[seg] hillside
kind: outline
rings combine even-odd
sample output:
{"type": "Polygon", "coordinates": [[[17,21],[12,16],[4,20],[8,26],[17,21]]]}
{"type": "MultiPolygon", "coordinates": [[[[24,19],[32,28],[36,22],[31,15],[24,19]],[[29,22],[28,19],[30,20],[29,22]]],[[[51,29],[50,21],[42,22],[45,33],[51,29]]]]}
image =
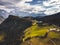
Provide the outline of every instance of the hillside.
{"type": "MultiPolygon", "coordinates": [[[[59,45],[60,43],[59,42],[60,42],[60,27],[59,26],[55,25],[55,23],[50,24],[49,21],[52,22],[52,21],[50,21],[50,19],[48,20],[47,17],[42,17],[42,18],[40,18],[40,21],[37,20],[35,20],[36,18],[33,18],[33,17],[23,17],[23,18],[17,17],[17,16],[12,16],[11,14],[5,21],[4,20],[2,24],[0,24],[0,43],[1,45],[59,45]],[[43,22],[40,22],[40,21],[43,21],[43,22]],[[47,21],[45,19],[47,19],[47,21]]],[[[51,19],[53,18],[55,20],[55,18],[53,18],[54,16],[51,15],[51,16],[48,16],[48,17],[53,17],[51,19]]],[[[57,23],[58,21],[56,21],[57,23]]],[[[56,19],[57,20],[57,19],[56,19]]]]}
{"type": "MultiPolygon", "coordinates": [[[[0,26],[0,31],[1,35],[4,35],[0,37],[0,38],[3,37],[4,37],[4,41],[1,42],[3,43],[0,43],[2,45],[14,45],[18,44],[19,45],[18,43],[21,43],[21,39],[23,35],[23,32],[24,30],[32,25],[32,22],[28,20],[23,18],[18,18],[20,17],[10,15],[4,22],[3,20],[3,22],[0,26]]],[[[2,40],[1,38],[0,40],[2,40]]]]}
{"type": "Polygon", "coordinates": [[[58,29],[56,26],[52,25],[43,25],[43,24],[40,26],[39,27],[37,23],[36,25],[35,21],[34,23],[31,27],[27,28],[24,32],[24,36],[22,45],[25,44],[26,45],[30,44],[35,45],[39,44],[37,45],[59,45],[60,43],[57,42],[60,42],[60,32],[58,31],[57,32],[58,29]],[[50,32],[50,29],[54,29],[52,28],[56,28],[57,30],[53,31],[51,30],[50,32]],[[56,39],[56,43],[55,41],[56,39]]]}
{"type": "Polygon", "coordinates": [[[43,17],[38,19],[39,20],[43,20],[41,21],[46,22],[50,24],[54,24],[58,26],[60,26],[60,13],[56,13],[58,14],[55,14],[48,16],[43,17]]]}

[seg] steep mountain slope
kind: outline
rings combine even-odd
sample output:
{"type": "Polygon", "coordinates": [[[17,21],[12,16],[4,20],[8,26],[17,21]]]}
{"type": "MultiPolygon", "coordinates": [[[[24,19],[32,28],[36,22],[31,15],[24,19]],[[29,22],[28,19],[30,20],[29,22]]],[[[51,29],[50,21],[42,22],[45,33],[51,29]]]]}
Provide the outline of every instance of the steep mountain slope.
{"type": "Polygon", "coordinates": [[[41,21],[46,22],[50,24],[54,24],[60,26],[60,13],[56,13],[58,14],[49,15],[51,16],[46,16],[42,18],[38,19],[39,20],[43,20],[41,21]]]}
{"type": "MultiPolygon", "coordinates": [[[[21,41],[22,35],[23,37],[23,32],[24,30],[32,25],[32,22],[29,20],[22,18],[21,18],[14,16],[11,15],[4,21],[3,22],[0,26],[0,30],[1,34],[5,35],[4,41],[1,43],[0,44],[3,45],[17,45],[18,44],[19,45],[21,41]]],[[[4,37],[4,36],[3,35],[3,37],[4,37]]]]}

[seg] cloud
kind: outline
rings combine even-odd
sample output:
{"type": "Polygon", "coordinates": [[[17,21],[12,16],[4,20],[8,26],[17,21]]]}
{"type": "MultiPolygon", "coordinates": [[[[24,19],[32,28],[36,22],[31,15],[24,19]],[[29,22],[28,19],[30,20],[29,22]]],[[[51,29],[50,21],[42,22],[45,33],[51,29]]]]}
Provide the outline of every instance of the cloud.
{"type": "Polygon", "coordinates": [[[1,6],[0,4],[0,9],[7,11],[8,13],[13,10],[15,9],[11,9],[4,7],[6,6],[1,6]]]}
{"type": "Polygon", "coordinates": [[[16,3],[20,1],[21,0],[0,0],[0,2],[4,2],[11,3],[16,3]]]}
{"type": "MultiPolygon", "coordinates": [[[[28,13],[35,13],[38,14],[40,11],[44,11],[46,9],[43,6],[40,6],[40,5],[31,5],[30,3],[25,3],[25,2],[29,2],[30,0],[27,1],[27,0],[24,1],[20,1],[19,3],[16,4],[17,7],[18,7],[22,10],[19,11],[28,12],[28,13]]],[[[32,0],[31,1],[32,1],[32,0]]]]}
{"type": "Polygon", "coordinates": [[[47,0],[49,1],[44,1],[43,4],[44,7],[49,7],[45,9],[47,10],[44,12],[47,16],[48,15],[54,14],[60,12],[60,0],[47,0]]]}
{"type": "MultiPolygon", "coordinates": [[[[38,4],[34,5],[32,5],[29,3],[25,3],[26,1],[29,2],[26,0],[25,1],[21,1],[17,4],[15,5],[21,9],[20,11],[30,13],[36,13],[34,14],[45,13],[47,15],[52,15],[52,14],[60,12],[59,9],[60,11],[60,1],[58,0],[51,0],[43,1],[43,4],[40,4],[39,6],[39,2],[40,2],[42,1],[37,1],[38,3],[38,4]]],[[[33,0],[31,0],[31,1],[32,1],[33,0]]]]}
{"type": "Polygon", "coordinates": [[[60,4],[60,1],[58,0],[47,0],[49,1],[44,1],[43,4],[45,6],[52,6],[60,4]]]}
{"type": "Polygon", "coordinates": [[[6,10],[0,9],[0,16],[4,17],[2,18],[7,18],[8,16],[8,12],[4,11],[6,10]]]}
{"type": "Polygon", "coordinates": [[[42,14],[40,15],[44,14],[49,15],[60,12],[60,0],[45,0],[47,1],[41,0],[0,0],[0,9],[2,9],[6,11],[10,14],[23,15],[21,16],[25,15],[26,12],[26,15],[34,14],[38,15],[36,14],[42,14]],[[31,5],[31,3],[32,3],[32,4],[31,5]],[[17,10],[17,11],[16,12],[16,10],[17,10]]]}

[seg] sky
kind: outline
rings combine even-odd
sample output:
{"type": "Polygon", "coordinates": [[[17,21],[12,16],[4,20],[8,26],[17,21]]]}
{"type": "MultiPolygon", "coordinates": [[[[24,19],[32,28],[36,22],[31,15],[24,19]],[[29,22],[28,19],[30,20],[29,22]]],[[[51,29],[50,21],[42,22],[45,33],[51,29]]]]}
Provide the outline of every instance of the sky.
{"type": "Polygon", "coordinates": [[[4,16],[2,17],[6,18],[10,15],[21,16],[25,17],[23,16],[41,16],[50,15],[60,12],[60,0],[0,0],[0,16],[4,16]]]}

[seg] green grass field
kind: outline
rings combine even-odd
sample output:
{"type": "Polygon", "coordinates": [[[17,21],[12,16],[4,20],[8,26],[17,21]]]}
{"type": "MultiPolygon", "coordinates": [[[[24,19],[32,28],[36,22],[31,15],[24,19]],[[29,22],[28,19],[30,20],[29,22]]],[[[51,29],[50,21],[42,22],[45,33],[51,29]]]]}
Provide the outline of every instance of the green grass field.
{"type": "Polygon", "coordinates": [[[45,35],[48,31],[49,33],[48,32],[48,36],[46,37],[47,39],[50,38],[50,39],[55,38],[60,39],[60,33],[55,32],[51,31],[50,33],[49,30],[50,28],[54,28],[56,26],[52,25],[40,26],[38,26],[35,22],[34,25],[33,25],[25,30],[24,33],[25,34],[23,40],[24,41],[29,38],[36,37],[38,37],[45,36],[45,35]]]}

